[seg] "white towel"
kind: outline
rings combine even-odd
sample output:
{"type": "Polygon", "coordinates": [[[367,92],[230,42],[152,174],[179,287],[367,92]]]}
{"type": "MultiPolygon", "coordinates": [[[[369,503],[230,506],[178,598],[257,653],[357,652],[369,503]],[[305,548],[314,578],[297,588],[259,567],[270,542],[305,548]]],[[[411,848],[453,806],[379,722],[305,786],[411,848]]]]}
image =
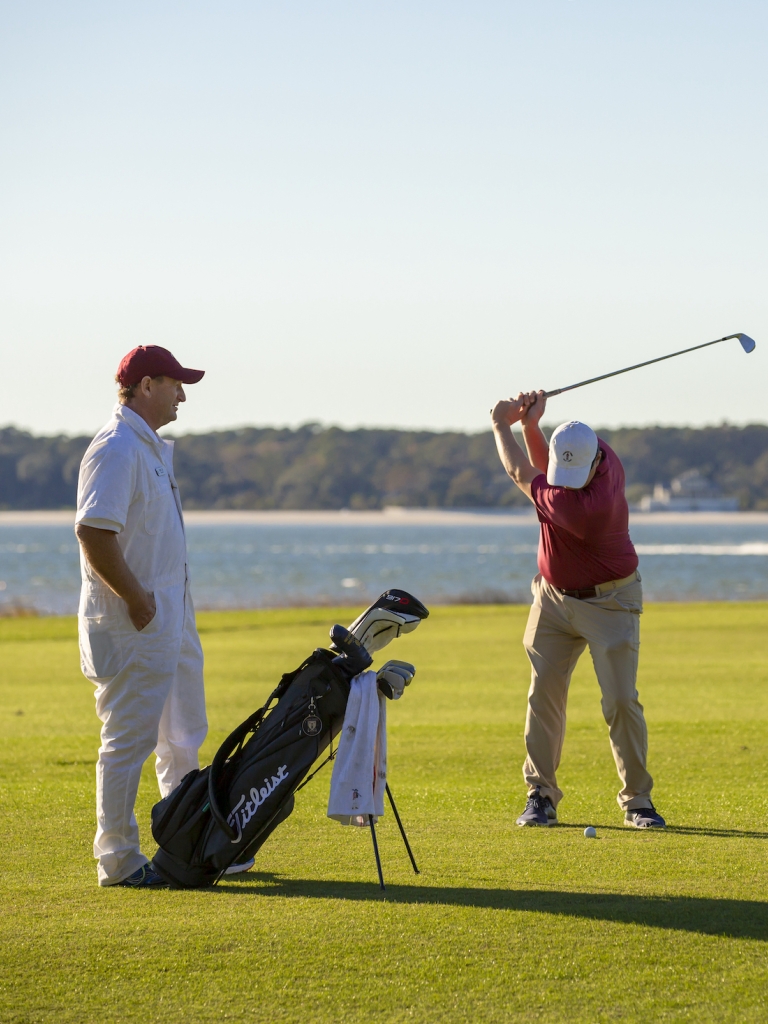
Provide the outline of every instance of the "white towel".
{"type": "Polygon", "coordinates": [[[349,698],[332,774],[327,816],[346,825],[369,826],[369,814],[377,821],[384,812],[384,799],[387,766],[386,699],[378,690],[376,671],[369,670],[354,677],[351,682],[349,698]]]}

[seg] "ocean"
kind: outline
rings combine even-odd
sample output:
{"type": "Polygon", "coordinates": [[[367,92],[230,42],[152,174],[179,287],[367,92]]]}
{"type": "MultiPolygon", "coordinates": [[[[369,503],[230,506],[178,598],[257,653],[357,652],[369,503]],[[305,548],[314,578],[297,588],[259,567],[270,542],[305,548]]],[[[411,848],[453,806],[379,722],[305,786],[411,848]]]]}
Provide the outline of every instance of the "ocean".
{"type": "MultiPolygon", "coordinates": [[[[529,602],[531,580],[536,571],[538,524],[531,514],[446,512],[426,510],[387,510],[383,512],[279,513],[191,512],[186,519],[193,594],[198,609],[257,608],[325,604],[364,605],[386,588],[397,587],[411,591],[427,603],[484,602],[529,602]]],[[[757,600],[768,598],[768,514],[751,513],[650,513],[631,516],[631,534],[638,551],[647,601],[757,600]]],[[[72,513],[0,513],[0,614],[25,607],[43,614],[71,614],[77,611],[79,584],[78,546],[72,530],[72,513]]]]}

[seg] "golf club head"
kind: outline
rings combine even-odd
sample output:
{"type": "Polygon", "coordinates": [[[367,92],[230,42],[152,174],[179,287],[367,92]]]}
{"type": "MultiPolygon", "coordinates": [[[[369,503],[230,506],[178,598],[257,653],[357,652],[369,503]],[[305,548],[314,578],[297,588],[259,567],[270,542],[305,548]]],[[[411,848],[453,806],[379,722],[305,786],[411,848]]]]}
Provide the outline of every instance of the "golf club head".
{"type": "Polygon", "coordinates": [[[755,341],[750,337],[743,333],[736,334],[736,336],[745,352],[750,353],[755,349],[756,345],[755,341]]]}
{"type": "Polygon", "coordinates": [[[389,700],[398,700],[402,695],[405,687],[409,685],[415,675],[415,667],[409,663],[393,660],[389,660],[377,673],[377,682],[378,688],[389,700]]]}
{"type": "Polygon", "coordinates": [[[372,660],[371,655],[354,635],[344,627],[337,624],[330,629],[331,649],[340,652],[338,657],[333,659],[333,664],[338,666],[351,678],[370,667],[372,660]]]}
{"type": "Polygon", "coordinates": [[[402,634],[413,631],[423,619],[428,617],[429,611],[420,601],[405,591],[394,589],[384,593],[350,625],[349,629],[371,655],[402,634]]]}

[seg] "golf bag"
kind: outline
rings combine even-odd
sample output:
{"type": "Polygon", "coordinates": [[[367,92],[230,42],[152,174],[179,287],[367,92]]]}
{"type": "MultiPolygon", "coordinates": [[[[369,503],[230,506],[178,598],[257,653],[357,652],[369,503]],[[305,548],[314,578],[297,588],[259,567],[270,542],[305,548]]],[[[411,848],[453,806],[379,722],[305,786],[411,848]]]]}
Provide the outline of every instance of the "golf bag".
{"type": "Polygon", "coordinates": [[[371,651],[378,650],[401,633],[412,631],[429,612],[418,600],[401,591],[389,591],[347,629],[335,625],[331,631],[332,650],[317,649],[294,671],[284,675],[264,706],[239,725],[221,745],[210,766],[189,773],[169,796],[157,803],[152,810],[152,832],[159,848],[153,859],[154,868],[173,886],[190,889],[215,883],[232,863],[241,863],[254,855],[274,830],[293,810],[295,794],[319,756],[327,749],[342,728],[352,678],[371,665],[371,651]]]}

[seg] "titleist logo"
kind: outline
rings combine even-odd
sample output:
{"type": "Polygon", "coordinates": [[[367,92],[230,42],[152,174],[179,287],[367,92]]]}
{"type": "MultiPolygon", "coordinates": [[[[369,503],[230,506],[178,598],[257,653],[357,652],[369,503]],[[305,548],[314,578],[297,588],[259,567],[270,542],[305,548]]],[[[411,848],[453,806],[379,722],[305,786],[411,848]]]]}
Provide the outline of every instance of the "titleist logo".
{"type": "Polygon", "coordinates": [[[250,801],[244,793],[228,816],[227,821],[229,825],[237,830],[237,837],[231,841],[234,845],[241,841],[244,828],[255,814],[258,808],[288,776],[287,766],[283,765],[270,780],[264,779],[265,785],[259,788],[252,787],[250,791],[250,801]]]}

